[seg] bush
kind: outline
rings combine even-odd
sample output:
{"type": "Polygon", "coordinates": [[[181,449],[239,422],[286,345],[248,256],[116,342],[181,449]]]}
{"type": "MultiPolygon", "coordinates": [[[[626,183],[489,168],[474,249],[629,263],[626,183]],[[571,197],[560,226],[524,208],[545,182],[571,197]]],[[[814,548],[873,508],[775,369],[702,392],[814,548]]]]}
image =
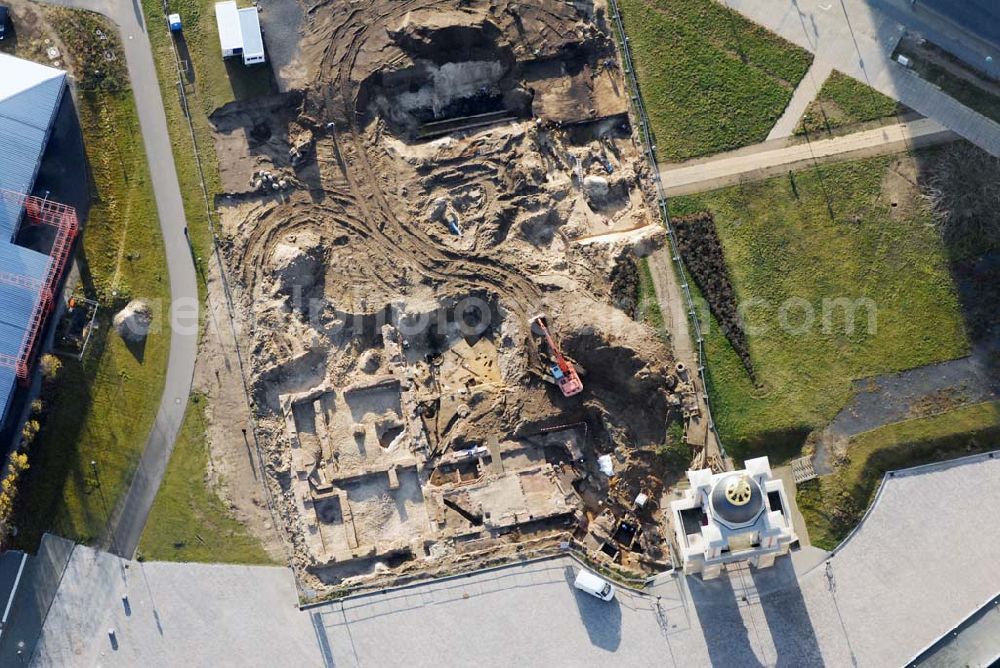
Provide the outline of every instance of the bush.
{"type": "Polygon", "coordinates": [[[25,444],[27,445],[32,443],[39,432],[41,428],[39,421],[34,419],[29,419],[22,428],[22,437],[25,444]]]}
{"type": "Polygon", "coordinates": [[[0,547],[5,547],[7,538],[11,532],[10,518],[17,493],[17,486],[21,473],[29,468],[27,455],[17,452],[10,454],[7,474],[0,485],[0,547]]]}
{"type": "Polygon", "coordinates": [[[922,185],[924,193],[931,205],[935,223],[952,256],[962,257],[1000,248],[1000,160],[967,142],[959,142],[948,147],[932,162],[922,185]]]}
{"type": "Polygon", "coordinates": [[[730,344],[739,356],[751,380],[755,381],[754,369],[750,356],[748,340],[738,308],[737,295],[731,282],[721,243],[716,230],[713,215],[707,212],[674,217],[673,221],[682,258],[703,296],[707,301],[712,313],[730,344]]]}
{"type": "Polygon", "coordinates": [[[50,383],[56,380],[62,368],[62,361],[56,356],[52,354],[46,354],[41,357],[39,363],[43,379],[46,383],[50,383]]]}

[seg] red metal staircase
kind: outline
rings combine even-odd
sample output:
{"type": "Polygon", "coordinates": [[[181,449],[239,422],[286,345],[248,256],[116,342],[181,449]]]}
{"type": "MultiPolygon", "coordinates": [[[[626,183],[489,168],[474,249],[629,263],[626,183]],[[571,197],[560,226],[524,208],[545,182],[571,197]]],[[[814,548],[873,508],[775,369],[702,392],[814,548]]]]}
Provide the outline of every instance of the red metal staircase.
{"type": "Polygon", "coordinates": [[[40,335],[44,321],[52,309],[55,292],[70,257],[73,242],[79,231],[79,223],[74,208],[58,202],[0,189],[0,202],[17,207],[23,207],[27,224],[51,226],[56,232],[50,252],[51,262],[44,282],[39,283],[36,279],[0,270],[0,283],[22,287],[39,295],[16,357],[0,353],[0,366],[13,367],[20,382],[27,382],[31,359],[40,335]]]}

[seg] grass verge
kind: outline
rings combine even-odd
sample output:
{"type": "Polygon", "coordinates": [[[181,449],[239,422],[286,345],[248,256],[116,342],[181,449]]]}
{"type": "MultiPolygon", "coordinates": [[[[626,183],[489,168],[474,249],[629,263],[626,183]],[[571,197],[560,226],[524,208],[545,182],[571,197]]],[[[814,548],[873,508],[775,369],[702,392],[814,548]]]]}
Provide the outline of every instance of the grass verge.
{"type": "Polygon", "coordinates": [[[245,527],[234,518],[206,479],[209,457],[206,435],[205,399],[199,395],[192,395],[168,468],[140,541],[139,552],[144,560],[262,564],[272,563],[260,543],[246,532],[245,527]]]}
{"type": "Polygon", "coordinates": [[[909,181],[890,167],[913,163],[909,156],[900,159],[882,158],[825,166],[793,175],[671,200],[672,213],[712,211],[748,334],[750,353],[759,383],[753,385],[736,354],[707,310],[701,308],[714,417],[724,441],[735,458],[768,454],[780,460],[797,452],[809,431],[828,422],[850,399],[853,379],[910,368],[966,354],[968,346],[958,302],[942,243],[930,223],[930,214],[909,181]]]}
{"type": "Polygon", "coordinates": [[[789,102],[793,92],[811,64],[812,55],[712,0],[620,0],[622,15],[634,57],[637,74],[661,160],[677,161],[762,142],[789,102]]]}
{"type": "Polygon", "coordinates": [[[665,325],[649,264],[648,258],[642,258],[637,262],[639,270],[639,292],[638,296],[639,312],[643,320],[663,336],[667,336],[665,325]]]}
{"type": "Polygon", "coordinates": [[[1000,441],[1000,402],[988,402],[954,410],[940,415],[893,424],[860,434],[851,439],[848,449],[848,462],[835,473],[801,484],[797,494],[798,505],[807,523],[811,543],[828,551],[837,546],[858,523],[871,503],[884,474],[888,471],[941,461],[995,449],[1000,441]]]}
{"type": "MultiPolygon", "coordinates": [[[[123,90],[106,90],[100,85],[80,92],[78,109],[92,181],[92,204],[76,257],[82,273],[80,291],[102,303],[98,329],[82,362],[66,359],[56,380],[45,388],[43,427],[28,453],[32,468],[24,475],[13,522],[18,528],[15,545],[34,551],[43,532],[49,530],[86,543],[103,534],[108,513],[127,487],[159,405],[171,335],[166,311],[169,295],[165,257],[142,138],[131,92],[122,80],[123,90]],[[112,314],[130,298],[144,299],[154,307],[154,329],[141,346],[129,346],[111,329],[112,314]]],[[[109,35],[116,35],[104,19],[84,11],[57,10],[52,21],[67,46],[92,37],[96,25],[109,35]]],[[[90,73],[76,72],[78,82],[88,82],[90,73]]],[[[101,54],[117,45],[104,43],[101,54]]]]}
{"type": "Polygon", "coordinates": [[[231,100],[219,82],[225,78],[225,65],[220,57],[202,60],[203,52],[187,53],[187,40],[199,44],[206,42],[204,35],[215,34],[214,15],[210,9],[211,3],[188,0],[171,3],[169,12],[180,12],[184,23],[184,31],[178,42],[184,45],[182,59],[187,55],[188,70],[181,75],[191,112],[190,127],[178,86],[178,70],[172,47],[172,38],[162,17],[163,5],[156,0],[143,0],[142,4],[149,29],[148,33],[158,77],[185,214],[191,239],[201,260],[198,264],[199,281],[204,288],[206,265],[211,260],[212,242],[196,153],[200,158],[209,203],[221,190],[219,171],[208,115],[215,107],[208,108],[199,94],[200,86],[193,85],[190,80],[204,73],[205,85],[212,81],[217,89],[218,99],[224,103],[231,100]],[[207,22],[211,22],[213,33],[206,33],[207,22]]]}
{"type": "Polygon", "coordinates": [[[808,106],[794,133],[799,135],[823,132],[830,134],[837,128],[893,116],[903,111],[904,107],[891,98],[834,69],[823,84],[817,96],[808,106]]]}

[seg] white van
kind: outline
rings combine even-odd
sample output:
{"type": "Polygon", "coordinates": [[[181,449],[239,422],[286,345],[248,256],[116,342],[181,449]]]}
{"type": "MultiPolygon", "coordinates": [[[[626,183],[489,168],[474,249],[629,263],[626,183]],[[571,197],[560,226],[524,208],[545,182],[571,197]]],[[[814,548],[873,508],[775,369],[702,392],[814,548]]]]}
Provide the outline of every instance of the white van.
{"type": "Polygon", "coordinates": [[[610,601],[615,596],[615,589],[611,584],[598,576],[586,570],[580,570],[574,582],[575,587],[604,601],[610,601]]]}

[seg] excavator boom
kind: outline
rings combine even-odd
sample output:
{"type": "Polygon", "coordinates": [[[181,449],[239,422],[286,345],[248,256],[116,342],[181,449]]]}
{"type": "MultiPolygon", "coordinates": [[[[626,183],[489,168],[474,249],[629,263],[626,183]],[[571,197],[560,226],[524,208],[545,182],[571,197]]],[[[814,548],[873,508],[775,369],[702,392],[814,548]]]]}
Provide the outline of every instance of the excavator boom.
{"type": "Polygon", "coordinates": [[[553,376],[559,389],[565,397],[573,396],[581,392],[583,388],[583,384],[575,367],[567,361],[553,339],[544,321],[544,316],[537,316],[533,321],[543,336],[556,363],[551,370],[553,376]]]}

